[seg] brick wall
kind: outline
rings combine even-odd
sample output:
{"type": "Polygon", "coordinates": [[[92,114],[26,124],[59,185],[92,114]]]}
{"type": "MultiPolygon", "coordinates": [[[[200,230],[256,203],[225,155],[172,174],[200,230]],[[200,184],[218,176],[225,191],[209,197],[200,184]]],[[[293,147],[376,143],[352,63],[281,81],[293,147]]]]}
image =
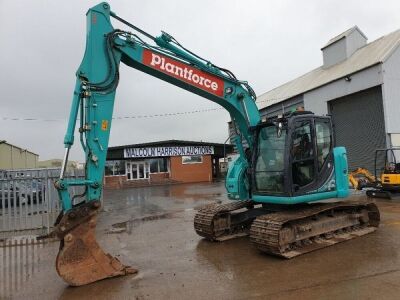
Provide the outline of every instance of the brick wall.
{"type": "Polygon", "coordinates": [[[182,164],[182,157],[179,156],[170,158],[171,179],[182,182],[208,182],[212,181],[212,166],[211,155],[204,155],[202,163],[188,164],[182,164]]]}
{"type": "Polygon", "coordinates": [[[104,176],[104,187],[110,189],[116,189],[128,187],[135,187],[146,186],[154,184],[161,184],[165,183],[166,184],[173,183],[176,181],[169,179],[169,173],[158,173],[154,174],[150,174],[150,179],[128,180],[125,175],[115,176],[104,176]]]}
{"type": "Polygon", "coordinates": [[[124,183],[127,181],[125,175],[120,175],[122,176],[104,176],[104,186],[105,188],[116,189],[123,187],[124,183]]]}
{"type": "Polygon", "coordinates": [[[152,173],[154,174],[150,174],[150,182],[153,183],[161,183],[167,179],[169,179],[169,173],[152,173]]]}
{"type": "Polygon", "coordinates": [[[150,179],[132,180],[127,180],[126,175],[116,176],[104,176],[104,187],[110,189],[117,189],[127,187],[135,187],[152,185],[167,184],[183,182],[212,182],[212,162],[211,155],[204,155],[202,163],[186,164],[182,164],[182,157],[179,156],[175,157],[170,157],[170,165],[171,173],[160,173],[150,174],[150,179]]]}

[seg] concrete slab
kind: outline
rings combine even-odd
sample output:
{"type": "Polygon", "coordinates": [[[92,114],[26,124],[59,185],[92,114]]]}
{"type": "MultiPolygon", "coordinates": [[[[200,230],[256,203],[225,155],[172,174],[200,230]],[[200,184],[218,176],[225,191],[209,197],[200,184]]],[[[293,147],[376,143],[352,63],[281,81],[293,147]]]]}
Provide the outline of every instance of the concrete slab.
{"type": "Polygon", "coordinates": [[[15,247],[0,248],[0,298],[31,299],[222,299],[398,299],[400,294],[400,259],[399,255],[400,235],[400,203],[395,201],[377,200],[382,214],[382,224],[376,232],[360,238],[288,260],[264,255],[253,248],[247,237],[220,243],[210,243],[197,236],[193,228],[193,217],[197,208],[207,203],[227,201],[222,183],[206,183],[107,191],[105,195],[105,210],[100,217],[98,231],[98,240],[106,250],[140,270],[138,275],[116,278],[77,288],[68,287],[57,275],[54,266],[58,245],[54,243],[15,247]]]}

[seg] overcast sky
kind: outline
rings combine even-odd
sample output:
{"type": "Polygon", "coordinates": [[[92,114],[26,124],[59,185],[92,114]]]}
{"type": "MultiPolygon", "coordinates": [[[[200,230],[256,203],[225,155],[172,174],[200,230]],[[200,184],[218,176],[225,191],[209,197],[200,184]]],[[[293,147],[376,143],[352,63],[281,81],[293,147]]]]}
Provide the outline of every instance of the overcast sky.
{"type": "MultiPolygon", "coordinates": [[[[173,35],[181,44],[218,65],[230,69],[238,78],[249,81],[258,95],[322,65],[321,48],[329,39],[355,25],[365,33],[369,42],[400,28],[400,1],[281,1],[235,1],[231,0],[221,1],[210,0],[194,1],[182,0],[156,1],[110,0],[111,9],[123,18],[154,35],[163,30],[173,35]]],[[[0,0],[0,139],[40,154],[40,159],[61,158],[63,154],[63,141],[75,79],[74,74],[81,61],[85,45],[85,12],[99,1],[38,1],[0,0]],[[4,120],[2,118],[35,118],[39,121],[4,120]]],[[[208,112],[169,117],[117,120],[112,123],[110,146],[171,139],[223,142],[228,136],[227,123],[229,116],[223,109],[208,112]]],[[[116,97],[114,116],[131,116],[192,111],[216,108],[217,105],[207,100],[121,64],[121,78],[116,97]]],[[[81,146],[77,142],[72,153],[72,159],[82,160],[81,146]]],[[[118,21],[113,21],[114,28],[124,28],[118,21]]]]}

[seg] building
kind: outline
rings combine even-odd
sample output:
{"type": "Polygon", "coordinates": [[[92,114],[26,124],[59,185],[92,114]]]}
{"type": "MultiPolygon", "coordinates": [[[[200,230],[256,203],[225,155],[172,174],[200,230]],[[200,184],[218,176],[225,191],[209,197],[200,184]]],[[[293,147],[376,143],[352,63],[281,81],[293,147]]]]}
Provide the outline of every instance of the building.
{"type": "Polygon", "coordinates": [[[0,169],[7,170],[36,168],[37,166],[39,155],[28,150],[11,144],[4,140],[0,140],[0,169]]]}
{"type": "Polygon", "coordinates": [[[154,142],[112,147],[108,149],[105,171],[104,184],[106,188],[115,188],[156,184],[198,182],[209,182],[220,176],[219,163],[219,159],[232,152],[234,148],[230,145],[204,142],[199,142],[176,140],[154,142]]]}
{"type": "MultiPolygon", "coordinates": [[[[50,160],[39,161],[38,164],[38,168],[61,168],[63,160],[61,159],[48,159],[50,160]]],[[[68,160],[67,165],[67,171],[83,169],[83,164],[77,161],[74,161],[68,160]]]]}
{"type": "Polygon", "coordinates": [[[391,33],[367,44],[367,36],[356,26],[329,40],[322,50],[323,65],[303,75],[259,96],[257,102],[263,117],[280,114],[284,111],[290,111],[301,105],[319,115],[331,114],[335,128],[336,145],[347,147],[350,170],[361,167],[374,171],[374,153],[375,149],[393,146],[400,146],[400,51],[400,30],[391,33]]]}

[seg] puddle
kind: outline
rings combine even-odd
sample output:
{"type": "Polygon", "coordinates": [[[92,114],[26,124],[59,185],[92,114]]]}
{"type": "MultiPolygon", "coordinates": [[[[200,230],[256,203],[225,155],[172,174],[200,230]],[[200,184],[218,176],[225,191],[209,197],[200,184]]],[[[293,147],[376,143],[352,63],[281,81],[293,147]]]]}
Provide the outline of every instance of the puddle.
{"type": "Polygon", "coordinates": [[[135,218],[131,219],[127,221],[112,224],[112,228],[106,230],[106,233],[110,234],[117,233],[127,232],[129,234],[131,233],[133,228],[138,226],[143,223],[149,221],[159,220],[164,219],[171,218],[179,211],[175,211],[173,212],[169,212],[151,215],[135,218]]]}
{"type": "Polygon", "coordinates": [[[35,236],[19,236],[17,237],[3,239],[0,245],[0,262],[1,266],[0,271],[0,299],[6,298],[10,298],[19,291],[24,288],[25,283],[32,279],[38,271],[43,259],[48,256],[48,249],[58,246],[56,245],[48,247],[51,242],[40,241],[36,241],[35,236]]]}

